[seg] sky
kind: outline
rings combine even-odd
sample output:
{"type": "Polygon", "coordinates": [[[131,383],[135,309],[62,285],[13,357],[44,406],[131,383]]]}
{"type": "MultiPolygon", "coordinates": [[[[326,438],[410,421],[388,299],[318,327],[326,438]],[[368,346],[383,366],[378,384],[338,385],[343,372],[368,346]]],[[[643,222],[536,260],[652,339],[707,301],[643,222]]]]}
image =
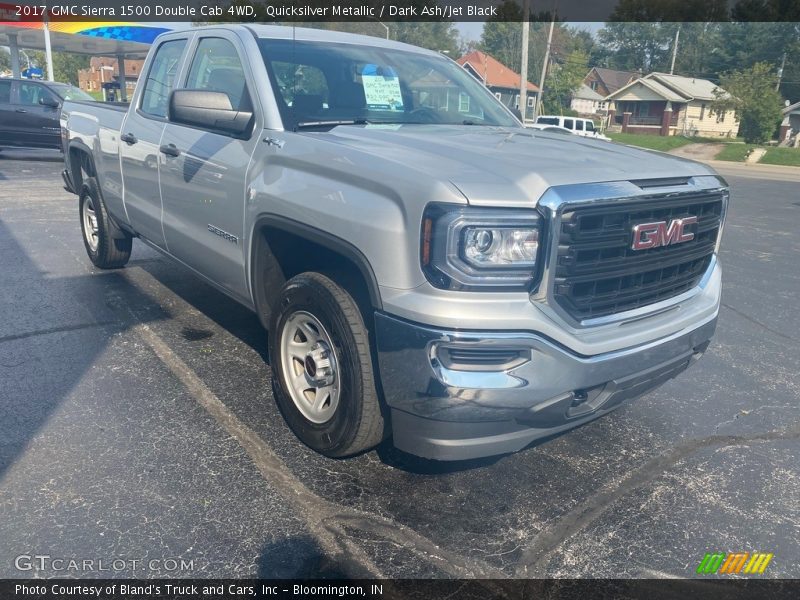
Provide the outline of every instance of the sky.
{"type": "MultiPolygon", "coordinates": [[[[483,22],[457,22],[456,26],[463,38],[467,41],[476,41],[480,39],[481,34],[483,27],[483,22]]],[[[589,31],[594,35],[599,29],[603,27],[604,23],[600,22],[569,22],[568,25],[589,31]]]]}

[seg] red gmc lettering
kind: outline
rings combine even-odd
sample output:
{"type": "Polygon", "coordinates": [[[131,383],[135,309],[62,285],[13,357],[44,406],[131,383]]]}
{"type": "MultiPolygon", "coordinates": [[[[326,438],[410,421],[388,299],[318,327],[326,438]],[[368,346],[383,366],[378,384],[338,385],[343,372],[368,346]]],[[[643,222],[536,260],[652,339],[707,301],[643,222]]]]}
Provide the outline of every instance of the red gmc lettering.
{"type": "Polygon", "coordinates": [[[675,219],[669,222],[669,226],[665,221],[639,224],[633,227],[633,237],[632,250],[641,250],[681,243],[689,241],[694,238],[694,233],[684,231],[685,226],[699,222],[697,216],[692,216],[681,219],[675,219]]]}

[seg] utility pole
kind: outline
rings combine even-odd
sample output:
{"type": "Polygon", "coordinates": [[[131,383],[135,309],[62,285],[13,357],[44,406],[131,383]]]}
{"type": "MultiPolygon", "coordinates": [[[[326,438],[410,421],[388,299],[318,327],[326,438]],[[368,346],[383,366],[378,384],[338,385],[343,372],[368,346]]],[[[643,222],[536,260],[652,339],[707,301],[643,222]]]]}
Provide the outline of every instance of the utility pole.
{"type": "Polygon", "coordinates": [[[780,86],[785,66],[786,58],[786,52],[784,52],[782,60],[781,66],[778,71],[778,78],[776,86],[776,91],[779,91],[780,86]]]}
{"type": "Polygon", "coordinates": [[[529,39],[529,4],[530,0],[523,0],[522,42],[521,57],[520,80],[519,107],[523,124],[525,123],[527,114],[527,89],[528,83],[527,79],[528,69],[529,39]]]}
{"type": "Polygon", "coordinates": [[[540,106],[542,102],[545,86],[545,82],[551,47],[555,20],[555,13],[553,13],[548,36],[546,48],[540,81],[539,102],[537,102],[536,112],[535,110],[534,118],[538,115],[540,106]]]}
{"type": "Polygon", "coordinates": [[[675,63],[677,54],[678,42],[679,42],[680,26],[676,31],[675,38],[673,46],[673,49],[670,70],[670,75],[672,75],[674,71],[675,63]]]}

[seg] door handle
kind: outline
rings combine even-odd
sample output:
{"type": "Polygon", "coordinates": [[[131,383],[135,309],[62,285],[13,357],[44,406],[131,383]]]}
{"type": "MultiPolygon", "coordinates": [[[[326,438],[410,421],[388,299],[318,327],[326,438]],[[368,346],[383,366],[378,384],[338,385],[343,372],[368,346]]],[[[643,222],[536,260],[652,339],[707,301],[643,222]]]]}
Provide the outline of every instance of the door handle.
{"type": "Polygon", "coordinates": [[[161,145],[159,149],[161,153],[165,154],[169,156],[176,157],[180,155],[180,150],[173,144],[164,144],[166,145],[161,145]]]}
{"type": "Polygon", "coordinates": [[[136,144],[138,140],[137,140],[136,136],[132,133],[128,133],[120,135],[120,140],[124,142],[129,145],[131,145],[136,144]]]}
{"type": "Polygon", "coordinates": [[[15,112],[20,113],[27,113],[27,111],[28,110],[19,108],[15,110],[15,112]]]}

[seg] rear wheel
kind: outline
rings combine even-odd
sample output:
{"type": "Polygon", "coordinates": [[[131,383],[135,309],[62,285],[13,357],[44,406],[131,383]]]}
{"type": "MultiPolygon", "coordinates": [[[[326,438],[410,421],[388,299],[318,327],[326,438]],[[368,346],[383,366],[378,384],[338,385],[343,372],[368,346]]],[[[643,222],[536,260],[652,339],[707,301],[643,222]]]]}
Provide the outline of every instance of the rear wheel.
{"type": "Polygon", "coordinates": [[[93,177],[87,177],[84,181],[79,198],[79,208],[82,234],[85,248],[90,259],[95,266],[105,269],[120,268],[128,262],[132,248],[132,237],[124,232],[120,232],[109,219],[101,199],[97,182],[93,177]]]}
{"type": "Polygon", "coordinates": [[[380,443],[384,436],[384,421],[373,372],[368,333],[356,303],[346,291],[330,279],[318,273],[305,273],[295,277],[284,285],[270,323],[269,342],[273,389],[277,403],[287,423],[300,440],[316,451],[331,457],[344,457],[367,450],[380,443]]]}

